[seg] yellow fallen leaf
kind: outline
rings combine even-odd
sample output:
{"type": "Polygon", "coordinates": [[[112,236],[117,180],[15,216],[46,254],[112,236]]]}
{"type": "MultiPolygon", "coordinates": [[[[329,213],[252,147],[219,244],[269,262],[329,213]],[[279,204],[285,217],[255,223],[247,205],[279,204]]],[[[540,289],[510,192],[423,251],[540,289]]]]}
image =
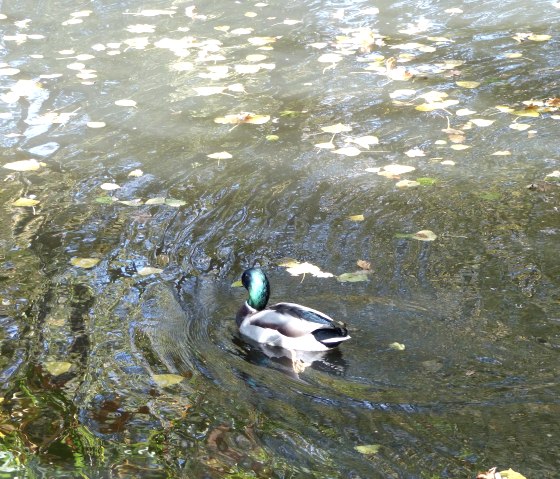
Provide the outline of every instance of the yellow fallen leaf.
{"type": "Polygon", "coordinates": [[[139,177],[143,176],[144,173],[143,172],[141,169],[135,169],[128,173],[128,176],[131,177],[139,177]]]}
{"type": "Polygon", "coordinates": [[[512,108],[507,106],[501,105],[497,105],[495,108],[499,110],[500,112],[507,113],[511,113],[515,110],[512,108]]]}
{"type": "Polygon", "coordinates": [[[363,214],[359,214],[357,215],[352,215],[347,218],[350,219],[350,220],[360,222],[365,220],[363,219],[365,219],[363,214]]]}
{"type": "Polygon", "coordinates": [[[389,348],[393,349],[397,351],[403,351],[407,348],[406,347],[404,344],[396,342],[392,342],[394,343],[389,344],[389,348]]]}
{"type": "Polygon", "coordinates": [[[469,145],[459,144],[454,144],[449,147],[452,149],[458,151],[464,150],[470,148],[470,146],[469,145]]]}
{"type": "Polygon", "coordinates": [[[526,38],[529,40],[540,42],[547,41],[551,39],[552,38],[551,35],[543,34],[532,34],[526,38]]]}
{"type": "Polygon", "coordinates": [[[511,155],[511,152],[507,150],[500,150],[500,151],[493,152],[491,156],[507,156],[511,155]]]}
{"type": "Polygon", "coordinates": [[[359,137],[348,140],[362,147],[362,148],[369,149],[369,146],[378,144],[380,140],[376,137],[371,135],[367,135],[365,136],[359,137]]]}
{"type": "Polygon", "coordinates": [[[236,73],[243,74],[253,74],[258,72],[261,68],[258,64],[238,64],[234,66],[236,73]]]}
{"type": "Polygon", "coordinates": [[[523,475],[509,468],[508,470],[500,471],[501,476],[506,479],[527,479],[523,475]]]}
{"type": "Polygon", "coordinates": [[[540,116],[539,112],[534,109],[526,109],[524,110],[516,110],[512,112],[514,115],[524,117],[538,117],[540,116]]]}
{"type": "Polygon", "coordinates": [[[266,59],[267,57],[266,55],[260,54],[250,54],[246,56],[246,60],[252,63],[255,62],[260,62],[266,59]]]}
{"type": "Polygon", "coordinates": [[[518,52],[509,52],[511,53],[506,53],[505,56],[507,58],[513,59],[516,58],[520,58],[523,56],[522,53],[518,52]]]}

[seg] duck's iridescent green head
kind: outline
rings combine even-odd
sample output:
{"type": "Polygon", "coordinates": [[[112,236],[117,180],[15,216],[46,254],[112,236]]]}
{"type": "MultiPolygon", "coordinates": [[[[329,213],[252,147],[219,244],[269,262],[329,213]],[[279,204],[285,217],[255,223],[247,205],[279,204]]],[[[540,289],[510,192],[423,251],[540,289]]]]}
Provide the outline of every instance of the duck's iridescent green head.
{"type": "Polygon", "coordinates": [[[270,293],[270,288],[268,280],[263,271],[258,268],[250,268],[243,272],[241,279],[243,286],[249,291],[249,298],[247,302],[251,307],[259,311],[265,309],[266,305],[267,305],[270,293]]]}

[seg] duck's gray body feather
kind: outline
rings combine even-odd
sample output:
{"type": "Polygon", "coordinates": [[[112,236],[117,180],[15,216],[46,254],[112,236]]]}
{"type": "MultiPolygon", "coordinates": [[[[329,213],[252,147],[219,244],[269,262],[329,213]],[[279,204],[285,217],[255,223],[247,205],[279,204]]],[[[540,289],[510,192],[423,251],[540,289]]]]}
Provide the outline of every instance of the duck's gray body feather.
{"type": "Polygon", "coordinates": [[[292,303],[279,303],[262,310],[258,311],[245,302],[237,316],[237,321],[241,334],[255,341],[273,346],[279,346],[287,349],[309,351],[324,351],[334,347],[350,338],[345,327],[337,326],[333,319],[321,312],[304,306],[292,303]]]}

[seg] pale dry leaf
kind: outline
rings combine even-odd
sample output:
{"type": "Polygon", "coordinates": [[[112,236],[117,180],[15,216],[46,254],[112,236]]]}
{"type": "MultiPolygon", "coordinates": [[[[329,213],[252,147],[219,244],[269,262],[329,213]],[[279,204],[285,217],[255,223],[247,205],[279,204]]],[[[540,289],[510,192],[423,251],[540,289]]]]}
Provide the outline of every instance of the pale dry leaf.
{"type": "Polygon", "coordinates": [[[345,147],[333,150],[333,153],[351,157],[359,155],[362,152],[358,148],[350,146],[346,147],[345,147]]]}
{"type": "Polygon", "coordinates": [[[287,260],[279,264],[279,265],[286,268],[287,272],[294,276],[309,274],[316,277],[324,278],[333,277],[334,275],[330,273],[321,271],[319,267],[307,262],[301,263],[296,260],[287,260]]]}

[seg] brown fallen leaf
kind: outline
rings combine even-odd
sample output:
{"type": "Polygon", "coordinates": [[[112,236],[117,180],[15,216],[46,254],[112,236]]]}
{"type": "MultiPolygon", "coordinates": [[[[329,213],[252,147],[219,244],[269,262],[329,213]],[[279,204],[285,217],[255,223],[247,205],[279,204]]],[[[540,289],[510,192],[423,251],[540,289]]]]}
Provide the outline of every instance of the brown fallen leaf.
{"type": "Polygon", "coordinates": [[[364,270],[371,270],[371,263],[367,261],[363,260],[358,260],[356,263],[358,267],[362,268],[364,270]]]}
{"type": "Polygon", "coordinates": [[[485,472],[479,472],[476,478],[477,479],[495,479],[496,477],[496,473],[495,473],[497,468],[495,467],[492,468],[485,472]]]}

